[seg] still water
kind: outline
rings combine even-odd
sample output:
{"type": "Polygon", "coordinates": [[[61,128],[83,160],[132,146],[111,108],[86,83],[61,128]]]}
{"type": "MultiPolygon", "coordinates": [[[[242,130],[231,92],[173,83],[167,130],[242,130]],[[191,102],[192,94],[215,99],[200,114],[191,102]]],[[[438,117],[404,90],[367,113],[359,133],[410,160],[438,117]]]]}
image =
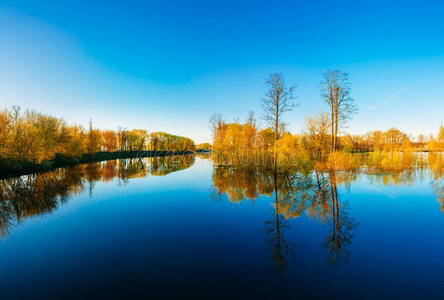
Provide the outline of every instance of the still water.
{"type": "Polygon", "coordinates": [[[371,172],[365,169],[355,173],[301,172],[277,175],[269,171],[245,171],[213,167],[211,160],[203,157],[178,156],[174,157],[112,161],[3,180],[0,187],[0,232],[3,240],[0,244],[0,299],[112,299],[170,298],[241,299],[251,298],[296,299],[358,299],[441,299],[444,280],[444,182],[442,168],[421,165],[395,172],[371,172]]]}

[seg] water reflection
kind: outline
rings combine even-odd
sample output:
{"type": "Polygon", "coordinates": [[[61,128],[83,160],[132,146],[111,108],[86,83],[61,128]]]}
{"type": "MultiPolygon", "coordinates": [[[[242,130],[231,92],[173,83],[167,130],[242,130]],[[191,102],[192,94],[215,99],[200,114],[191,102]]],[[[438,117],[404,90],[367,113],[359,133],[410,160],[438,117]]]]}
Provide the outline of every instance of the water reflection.
{"type": "MultiPolygon", "coordinates": [[[[389,163],[363,165],[358,171],[296,170],[281,173],[268,169],[238,169],[226,167],[214,167],[212,175],[213,190],[211,196],[220,201],[224,199],[234,203],[262,201],[267,201],[271,204],[269,214],[264,215],[263,228],[263,237],[272,268],[277,273],[284,272],[289,263],[301,261],[304,257],[298,257],[298,244],[294,239],[291,226],[297,226],[295,219],[306,217],[325,226],[325,232],[318,242],[322,246],[328,264],[338,268],[349,261],[354,234],[360,223],[351,215],[345,194],[354,182],[364,178],[374,185],[413,185],[419,181],[430,183],[444,214],[444,154],[431,153],[421,157],[404,160],[404,169],[389,163]]],[[[195,159],[194,155],[181,156],[118,160],[82,165],[73,168],[59,169],[50,172],[0,180],[0,234],[4,239],[13,227],[19,224],[29,217],[48,213],[56,209],[69,198],[85,191],[91,193],[97,181],[107,182],[114,180],[123,185],[127,184],[131,179],[148,176],[161,176],[193,166],[195,159]]]]}
{"type": "Polygon", "coordinates": [[[432,186],[435,192],[437,200],[440,205],[441,212],[444,213],[444,153],[430,153],[428,157],[428,161],[429,163],[432,181],[432,186]]]}
{"type": "Polygon", "coordinates": [[[271,259],[273,263],[273,270],[280,273],[285,270],[285,266],[288,261],[297,261],[295,254],[296,244],[286,238],[285,232],[290,226],[289,220],[298,218],[304,214],[329,228],[323,244],[326,250],[328,264],[333,266],[338,267],[349,261],[351,244],[353,239],[353,233],[359,224],[349,212],[348,204],[341,196],[354,182],[365,176],[372,185],[412,185],[427,178],[432,178],[432,186],[435,191],[437,200],[441,205],[441,210],[444,214],[444,163],[443,154],[431,153],[427,155],[410,156],[402,159],[403,168],[398,164],[384,162],[384,168],[380,165],[363,165],[360,171],[326,171],[312,170],[308,175],[305,170],[279,173],[268,169],[237,169],[225,167],[215,167],[212,174],[213,186],[212,197],[220,200],[226,197],[230,202],[239,203],[246,199],[253,203],[261,196],[271,200],[274,210],[270,217],[266,220],[264,226],[266,245],[271,251],[271,259]]]}
{"type": "Polygon", "coordinates": [[[331,228],[329,234],[326,239],[324,245],[328,250],[329,255],[328,258],[328,263],[334,266],[339,266],[343,263],[347,263],[350,254],[349,247],[351,243],[353,235],[352,233],[353,229],[357,227],[358,223],[354,221],[354,219],[348,212],[346,202],[340,202],[335,172],[330,172],[329,175],[331,202],[331,209],[329,209],[331,228]]]}
{"type": "Polygon", "coordinates": [[[87,190],[91,193],[96,181],[108,182],[117,178],[121,184],[127,184],[129,179],[150,176],[162,176],[180,170],[188,168],[194,164],[195,159],[193,155],[180,156],[155,157],[139,159],[125,159],[109,161],[98,163],[80,165],[72,168],[62,168],[42,174],[35,174],[0,180],[0,234],[3,239],[9,234],[10,229],[21,223],[26,218],[51,212],[56,209],[69,198],[87,190]]]}
{"type": "Polygon", "coordinates": [[[285,230],[289,229],[289,219],[298,218],[305,212],[307,216],[331,227],[324,244],[329,255],[328,262],[333,265],[339,265],[347,261],[349,252],[347,248],[351,244],[352,230],[358,225],[347,212],[346,202],[341,202],[338,190],[338,179],[347,184],[353,177],[351,173],[337,174],[333,172],[328,173],[315,171],[310,174],[292,173],[279,173],[268,170],[235,170],[228,168],[215,168],[213,175],[213,181],[215,189],[214,194],[221,196],[225,194],[230,202],[240,203],[244,198],[254,201],[260,194],[273,198],[274,213],[265,223],[266,246],[271,249],[271,256],[274,271],[281,273],[285,268],[286,262],[295,260],[294,256],[296,244],[285,237],[285,230]]]}

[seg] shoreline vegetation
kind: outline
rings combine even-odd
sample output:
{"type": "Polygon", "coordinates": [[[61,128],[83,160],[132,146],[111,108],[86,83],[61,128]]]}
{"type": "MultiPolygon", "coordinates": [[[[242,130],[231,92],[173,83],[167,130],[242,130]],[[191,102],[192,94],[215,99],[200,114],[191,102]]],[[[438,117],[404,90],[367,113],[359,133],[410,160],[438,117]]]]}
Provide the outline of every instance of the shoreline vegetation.
{"type": "Polygon", "coordinates": [[[123,128],[116,130],[101,130],[94,128],[91,120],[88,131],[79,125],[70,125],[63,119],[33,111],[22,112],[19,107],[14,106],[10,109],[0,110],[0,178],[15,176],[51,170],[60,167],[74,166],[78,164],[123,158],[129,158],[172,155],[208,151],[209,144],[201,144],[196,146],[192,139],[163,132],[155,132],[149,133],[143,129],[128,130],[123,128]]]}
{"type": "MultiPolygon", "coordinates": [[[[326,105],[326,112],[321,111],[306,119],[304,128],[298,133],[290,133],[284,117],[290,111],[297,107],[295,92],[297,87],[288,85],[281,73],[270,74],[265,81],[266,91],[261,103],[263,108],[262,122],[259,126],[254,114],[250,112],[246,121],[225,122],[221,114],[212,115],[210,122],[213,142],[196,145],[192,139],[163,132],[148,133],[145,129],[135,129],[101,130],[94,128],[91,120],[88,130],[79,125],[68,125],[64,119],[32,111],[22,112],[20,108],[15,106],[0,111],[0,178],[21,175],[84,163],[124,158],[159,156],[193,153],[210,153],[215,166],[220,166],[249,169],[257,168],[272,169],[276,172],[282,172],[298,170],[322,170],[333,171],[366,169],[376,169],[384,171],[398,170],[410,165],[414,160],[414,152],[423,152],[438,153],[444,151],[444,126],[440,126],[437,134],[429,136],[421,135],[415,138],[395,128],[384,131],[377,130],[361,135],[350,135],[345,132],[347,122],[357,114],[358,110],[351,95],[351,84],[349,74],[336,70],[327,70],[322,74],[321,87],[321,98],[326,105]]],[[[440,159],[441,155],[432,155],[440,159]]]]}
{"type": "Polygon", "coordinates": [[[295,170],[347,171],[364,168],[383,171],[395,171],[411,165],[414,161],[415,152],[431,152],[430,159],[440,159],[439,152],[444,152],[444,126],[440,126],[437,134],[428,137],[422,134],[415,138],[395,128],[384,131],[376,130],[360,135],[351,135],[344,132],[348,121],[356,115],[358,110],[351,95],[351,86],[349,74],[336,70],[327,70],[322,74],[321,89],[321,98],[326,105],[326,112],[321,111],[306,119],[304,128],[297,134],[289,132],[284,117],[286,113],[297,107],[295,92],[296,86],[288,85],[281,73],[270,74],[265,80],[266,91],[262,100],[263,113],[260,118],[263,122],[259,125],[253,112],[250,112],[245,122],[236,121],[232,122],[225,121],[221,114],[214,114],[209,121],[213,137],[212,156],[215,166],[229,166],[239,169],[272,169],[276,172],[291,172],[295,170]]]}

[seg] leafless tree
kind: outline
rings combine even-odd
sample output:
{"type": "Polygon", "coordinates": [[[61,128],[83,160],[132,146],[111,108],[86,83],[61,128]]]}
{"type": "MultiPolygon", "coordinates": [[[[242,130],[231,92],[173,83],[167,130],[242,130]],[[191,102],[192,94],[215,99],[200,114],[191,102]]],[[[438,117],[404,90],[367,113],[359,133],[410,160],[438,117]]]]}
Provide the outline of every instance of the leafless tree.
{"type": "Polygon", "coordinates": [[[264,114],[263,118],[268,124],[273,131],[275,136],[275,140],[279,139],[282,131],[285,127],[285,123],[283,120],[283,114],[293,109],[296,105],[294,101],[295,100],[294,91],[297,86],[292,86],[288,87],[285,82],[283,75],[280,73],[269,74],[269,77],[265,79],[268,89],[262,102],[262,105],[264,109],[264,114]]]}
{"type": "Polygon", "coordinates": [[[224,122],[222,114],[218,113],[220,114],[213,114],[209,120],[209,126],[214,139],[215,135],[216,136],[218,130],[224,122]]]}
{"type": "Polygon", "coordinates": [[[322,97],[327,104],[329,105],[331,113],[331,150],[333,151],[337,149],[337,145],[338,129],[358,111],[354,103],[354,100],[351,96],[351,86],[348,73],[336,70],[328,70],[324,72],[322,82],[322,97]]]}
{"type": "Polygon", "coordinates": [[[246,123],[250,126],[255,128],[256,126],[256,121],[254,116],[254,112],[253,111],[249,111],[249,112],[248,116],[247,121],[246,123]]]}

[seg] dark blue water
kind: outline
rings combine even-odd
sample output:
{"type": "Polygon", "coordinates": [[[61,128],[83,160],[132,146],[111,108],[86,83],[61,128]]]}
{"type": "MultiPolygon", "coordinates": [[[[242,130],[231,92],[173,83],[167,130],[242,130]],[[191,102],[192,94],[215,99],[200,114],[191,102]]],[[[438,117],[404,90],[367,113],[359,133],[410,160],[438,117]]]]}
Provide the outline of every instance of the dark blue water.
{"type": "Polygon", "coordinates": [[[412,171],[407,180],[395,174],[336,174],[321,174],[325,189],[320,189],[315,174],[297,174],[289,180],[277,177],[275,186],[273,175],[215,170],[208,159],[195,158],[176,164],[146,160],[141,164],[127,163],[123,166],[105,164],[57,171],[38,178],[12,179],[2,185],[1,222],[3,240],[0,244],[0,299],[103,299],[118,298],[137,299],[232,298],[315,299],[319,298],[340,299],[442,299],[442,284],[444,280],[444,217],[439,199],[444,180],[427,170],[412,171]],[[324,198],[316,196],[325,192],[324,198]]]}

